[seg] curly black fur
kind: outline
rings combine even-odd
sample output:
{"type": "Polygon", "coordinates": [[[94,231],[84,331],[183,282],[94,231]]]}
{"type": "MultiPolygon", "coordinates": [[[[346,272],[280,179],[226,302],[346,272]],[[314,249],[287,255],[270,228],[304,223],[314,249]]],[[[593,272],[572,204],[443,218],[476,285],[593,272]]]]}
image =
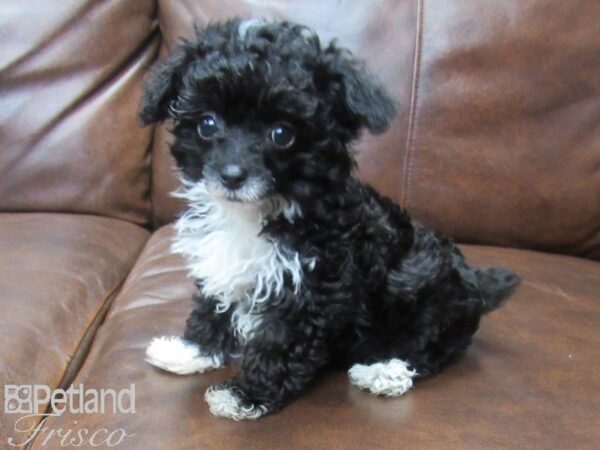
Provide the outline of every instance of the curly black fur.
{"type": "MultiPolygon", "coordinates": [[[[471,269],[452,240],[412,223],[406,211],[351,176],[355,163],[349,145],[364,127],[374,133],[387,129],[394,114],[394,104],[385,91],[347,51],[332,43],[323,48],[316,34],[305,27],[285,22],[259,24],[241,33],[239,19],[207,27],[202,33],[178,46],[172,56],[154,69],[148,81],[140,114],[143,124],[173,118],[175,140],[171,150],[186,180],[217,183],[224,167],[234,163],[261,185],[254,193],[261,200],[276,195],[297,206],[302,214],[293,218],[280,214],[267,217],[261,232],[268,240],[300,256],[314,258],[314,268],[305,267],[300,291],[296,293],[289,278],[284,290],[254,311],[261,318],[248,341],[240,343],[231,332],[231,311],[216,312],[216,299],[197,297],[198,306],[188,320],[185,336],[209,354],[243,352],[241,371],[226,384],[249,405],[264,405],[269,412],[277,411],[302,392],[308,382],[327,364],[373,363],[399,357],[422,377],[436,374],[459,353],[468,348],[481,316],[499,305],[517,286],[519,277],[503,269],[471,269]],[[277,148],[266,137],[274,123],[285,123],[295,132],[295,140],[289,148],[277,148]],[[197,128],[200,116],[210,111],[221,127],[213,139],[199,139],[197,128]]],[[[234,192],[226,191],[230,201],[245,201],[234,192]]]]}

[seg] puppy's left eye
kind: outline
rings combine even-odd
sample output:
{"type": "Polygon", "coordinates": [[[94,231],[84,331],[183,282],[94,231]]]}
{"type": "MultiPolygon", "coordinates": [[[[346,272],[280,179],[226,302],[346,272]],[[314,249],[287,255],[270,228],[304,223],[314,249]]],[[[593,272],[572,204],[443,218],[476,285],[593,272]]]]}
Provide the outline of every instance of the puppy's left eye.
{"type": "Polygon", "coordinates": [[[283,124],[276,124],[271,130],[269,136],[272,142],[277,146],[281,148],[288,148],[292,146],[295,140],[295,134],[293,129],[289,125],[283,124]]]}
{"type": "Polygon", "coordinates": [[[216,117],[212,114],[208,113],[204,113],[200,118],[197,129],[200,137],[206,140],[211,139],[218,130],[219,129],[216,117]]]}

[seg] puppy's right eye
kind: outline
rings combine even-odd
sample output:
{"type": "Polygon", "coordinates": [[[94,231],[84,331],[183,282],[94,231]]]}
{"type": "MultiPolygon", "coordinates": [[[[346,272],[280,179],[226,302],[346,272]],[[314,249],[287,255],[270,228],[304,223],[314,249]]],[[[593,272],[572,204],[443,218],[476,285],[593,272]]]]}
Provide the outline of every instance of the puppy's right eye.
{"type": "Polygon", "coordinates": [[[273,143],[277,146],[281,148],[288,148],[294,145],[295,137],[294,131],[289,125],[282,123],[276,125],[272,128],[270,132],[269,137],[273,143]]]}
{"type": "Polygon", "coordinates": [[[208,113],[201,115],[198,125],[197,129],[199,134],[201,138],[207,140],[211,139],[218,130],[219,129],[218,124],[216,117],[213,114],[208,113]]]}

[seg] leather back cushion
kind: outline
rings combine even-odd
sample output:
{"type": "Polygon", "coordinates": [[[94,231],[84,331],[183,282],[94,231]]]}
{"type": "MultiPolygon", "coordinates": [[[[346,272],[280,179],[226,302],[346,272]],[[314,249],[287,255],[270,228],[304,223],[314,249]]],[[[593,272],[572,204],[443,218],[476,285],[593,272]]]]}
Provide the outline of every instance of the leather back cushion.
{"type": "Polygon", "coordinates": [[[156,24],[156,6],[152,0],[118,1],[47,0],[32,2],[0,0],[0,171],[0,211],[69,211],[112,216],[143,224],[150,222],[150,163],[149,152],[152,130],[140,128],[136,119],[143,75],[156,55],[160,38],[156,24]]]}
{"type": "MultiPolygon", "coordinates": [[[[376,137],[366,136],[358,143],[360,176],[410,210],[414,217],[461,241],[522,247],[576,254],[600,259],[600,43],[597,19],[600,15],[600,3],[596,0],[539,0],[524,2],[517,0],[375,0],[367,1],[307,0],[239,1],[235,2],[182,0],[177,2],[159,1],[160,24],[164,39],[161,51],[164,56],[180,35],[192,35],[194,21],[200,25],[234,16],[290,19],[314,27],[325,42],[335,37],[365,61],[400,103],[398,116],[387,134],[376,137]]],[[[168,134],[164,126],[157,131],[154,148],[153,187],[154,220],[156,225],[172,220],[182,206],[167,195],[176,185],[167,148],[168,134]]]]}

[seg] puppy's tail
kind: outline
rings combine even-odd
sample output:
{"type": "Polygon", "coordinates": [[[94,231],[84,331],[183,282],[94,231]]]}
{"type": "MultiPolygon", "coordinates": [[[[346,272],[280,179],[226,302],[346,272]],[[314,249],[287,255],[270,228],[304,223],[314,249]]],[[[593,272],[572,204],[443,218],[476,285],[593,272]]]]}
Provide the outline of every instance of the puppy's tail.
{"type": "Polygon", "coordinates": [[[516,289],[520,283],[520,277],[513,272],[503,268],[495,267],[476,270],[476,276],[484,303],[484,314],[498,308],[516,289]]]}

